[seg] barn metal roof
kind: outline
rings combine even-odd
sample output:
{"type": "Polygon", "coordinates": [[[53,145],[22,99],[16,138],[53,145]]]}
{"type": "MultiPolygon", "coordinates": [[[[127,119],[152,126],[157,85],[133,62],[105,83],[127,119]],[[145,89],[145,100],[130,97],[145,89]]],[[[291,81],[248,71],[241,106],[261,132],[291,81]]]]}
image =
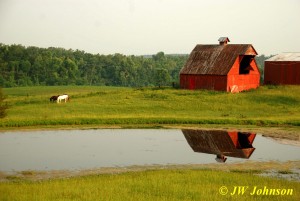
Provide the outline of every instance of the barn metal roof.
{"type": "Polygon", "coordinates": [[[281,53],[283,54],[279,54],[266,60],[267,61],[300,61],[300,53],[281,53]]]}
{"type": "Polygon", "coordinates": [[[229,44],[225,45],[196,45],[196,46],[191,53],[186,63],[182,69],[181,68],[180,74],[197,74],[218,75],[227,75],[234,63],[236,59],[239,55],[251,55],[255,56],[257,53],[251,44],[229,44]]]}

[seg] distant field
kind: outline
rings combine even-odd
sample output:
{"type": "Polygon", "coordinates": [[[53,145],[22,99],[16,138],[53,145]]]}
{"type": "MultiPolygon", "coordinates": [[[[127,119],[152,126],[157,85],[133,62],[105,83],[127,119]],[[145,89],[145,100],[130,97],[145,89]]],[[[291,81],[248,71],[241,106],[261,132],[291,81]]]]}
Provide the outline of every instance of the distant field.
{"type": "Polygon", "coordinates": [[[94,86],[48,86],[35,87],[4,88],[3,92],[7,96],[6,100],[10,106],[7,117],[1,120],[0,127],[4,128],[15,127],[45,126],[50,125],[58,126],[63,125],[122,125],[126,124],[135,125],[146,124],[153,125],[176,124],[220,124],[243,125],[274,126],[300,126],[300,86],[263,86],[256,90],[236,94],[232,94],[223,92],[205,91],[193,91],[167,88],[163,89],[153,88],[130,88],[94,86]],[[53,95],[63,94],[66,93],[71,97],[71,101],[66,103],[50,103],[49,98],[53,95]]]}

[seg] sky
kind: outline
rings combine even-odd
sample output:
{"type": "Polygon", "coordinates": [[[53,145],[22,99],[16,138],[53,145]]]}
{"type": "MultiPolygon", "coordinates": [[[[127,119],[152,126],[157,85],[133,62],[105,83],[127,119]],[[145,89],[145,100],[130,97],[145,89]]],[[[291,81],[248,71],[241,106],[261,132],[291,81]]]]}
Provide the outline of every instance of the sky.
{"type": "Polygon", "coordinates": [[[252,44],[259,54],[271,55],[286,52],[300,52],[300,0],[175,0],[0,0],[0,43],[9,45],[14,44],[20,44],[25,46],[50,47],[61,47],[67,49],[80,50],[95,54],[112,54],[119,53],[127,55],[138,55],[155,54],[161,51],[167,54],[189,54],[197,44],[218,44],[219,37],[229,37],[231,44],[252,44]]]}

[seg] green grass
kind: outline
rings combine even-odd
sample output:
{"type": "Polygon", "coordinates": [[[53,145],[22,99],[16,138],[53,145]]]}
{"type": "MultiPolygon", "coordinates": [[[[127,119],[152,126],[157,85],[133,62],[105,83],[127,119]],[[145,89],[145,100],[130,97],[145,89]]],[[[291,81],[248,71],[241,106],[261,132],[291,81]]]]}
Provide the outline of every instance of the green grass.
{"type": "Polygon", "coordinates": [[[7,97],[6,101],[10,104],[7,117],[1,120],[0,127],[4,128],[11,127],[41,126],[54,125],[109,125],[132,124],[134,125],[145,124],[219,124],[271,126],[285,125],[300,126],[300,86],[285,86],[273,87],[265,86],[258,89],[236,94],[232,94],[223,92],[207,91],[200,90],[194,91],[174,89],[140,88],[129,88],[86,86],[56,86],[52,87],[30,87],[8,88],[2,90],[7,97]],[[58,104],[54,103],[50,103],[49,98],[53,95],[62,94],[65,93],[69,94],[72,102],[58,104]]]}
{"type": "MultiPolygon", "coordinates": [[[[137,89],[129,88],[86,86],[56,86],[52,87],[31,87],[9,88],[2,89],[10,106],[8,116],[0,120],[0,129],[13,128],[52,126],[112,125],[152,125],[177,124],[219,124],[273,126],[300,126],[300,86],[265,86],[258,89],[236,94],[210,91],[195,91],[171,89],[141,88],[137,89]],[[49,102],[50,96],[65,93],[69,94],[72,102],[58,104],[49,102]]],[[[40,181],[28,181],[11,176],[8,182],[0,182],[0,201],[9,200],[107,200],[242,200],[299,200],[300,183],[290,181],[259,177],[255,175],[256,171],[244,171],[234,170],[230,172],[206,170],[156,170],[128,173],[99,175],[40,181]],[[234,186],[247,186],[251,189],[255,186],[262,187],[266,186],[270,188],[294,188],[294,196],[252,196],[248,193],[240,196],[220,195],[219,188],[225,185],[231,192],[234,186]]],[[[22,175],[31,176],[36,173],[29,171],[23,171],[22,175]]]]}
{"type": "Polygon", "coordinates": [[[51,200],[83,200],[87,201],[102,200],[137,200],[141,201],[146,200],[172,200],[176,201],[187,200],[241,200],[299,200],[300,196],[299,192],[300,188],[300,183],[291,181],[260,177],[249,173],[241,173],[206,170],[157,170],[155,171],[148,171],[125,173],[115,175],[111,174],[88,176],[63,179],[57,179],[42,181],[28,181],[20,180],[0,183],[0,200],[18,201],[51,200]],[[250,195],[254,186],[261,188],[265,187],[275,189],[293,189],[293,195],[287,195],[283,196],[279,195],[250,195]],[[235,186],[248,186],[249,190],[242,195],[230,195],[235,186]],[[222,186],[226,186],[229,191],[227,195],[220,195],[219,190],[222,186]]]}

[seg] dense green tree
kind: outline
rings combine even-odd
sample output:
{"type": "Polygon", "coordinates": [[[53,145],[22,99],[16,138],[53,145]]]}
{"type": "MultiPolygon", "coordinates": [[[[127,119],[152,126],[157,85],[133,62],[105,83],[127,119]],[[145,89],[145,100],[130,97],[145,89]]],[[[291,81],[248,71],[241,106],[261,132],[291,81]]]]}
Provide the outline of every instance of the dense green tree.
{"type": "Polygon", "coordinates": [[[154,72],[156,72],[155,75],[156,81],[156,85],[159,87],[167,85],[170,81],[170,76],[167,69],[163,68],[159,68],[154,72]]]}
{"type": "Polygon", "coordinates": [[[2,88],[0,88],[0,118],[4,118],[7,114],[8,105],[4,102],[5,98],[3,92],[2,93],[2,88]]]}
{"type": "Polygon", "coordinates": [[[129,86],[133,87],[148,86],[156,86],[171,85],[171,83],[178,80],[179,71],[187,59],[187,55],[165,55],[163,51],[151,56],[127,56],[120,54],[104,55],[85,53],[84,51],[49,47],[50,48],[27,47],[19,45],[8,45],[0,44],[0,86],[7,87],[41,85],[97,85],[120,86],[129,86]]]}

